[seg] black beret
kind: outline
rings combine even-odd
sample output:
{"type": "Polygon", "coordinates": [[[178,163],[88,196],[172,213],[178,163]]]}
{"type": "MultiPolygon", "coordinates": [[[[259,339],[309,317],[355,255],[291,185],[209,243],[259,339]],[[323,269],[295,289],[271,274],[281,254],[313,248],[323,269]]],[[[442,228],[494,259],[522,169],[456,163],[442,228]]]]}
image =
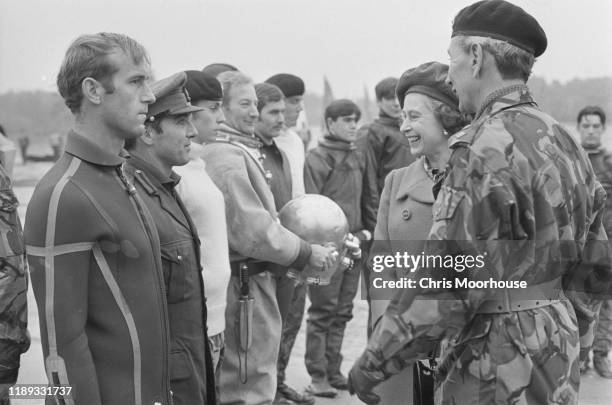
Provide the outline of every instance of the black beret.
{"type": "Polygon", "coordinates": [[[223,97],[222,87],[218,80],[214,77],[200,71],[190,70],[185,72],[187,76],[187,81],[185,86],[193,102],[197,102],[201,100],[221,101],[223,97]]]}
{"type": "Polygon", "coordinates": [[[537,57],[543,54],[547,46],[546,34],[535,18],[516,5],[503,0],[483,0],[466,7],[459,12],[453,22],[452,37],[460,35],[465,36],[476,36],[489,37],[507,42],[524,50],[537,57]]]}
{"type": "Polygon", "coordinates": [[[281,73],[270,77],[265,82],[275,85],[280,88],[283,93],[285,97],[302,96],[305,92],[305,85],[302,79],[292,74],[281,73]]]}
{"type": "Polygon", "coordinates": [[[227,71],[238,71],[238,70],[235,66],[225,63],[213,63],[206,66],[202,69],[202,73],[203,72],[210,75],[214,77],[216,77],[220,74],[227,71]]]}
{"type": "Polygon", "coordinates": [[[405,95],[409,93],[418,93],[423,94],[446,104],[455,109],[458,109],[458,100],[451,87],[445,82],[448,71],[448,66],[438,62],[428,62],[408,70],[402,74],[396,88],[396,94],[401,107],[403,108],[405,95]]]}

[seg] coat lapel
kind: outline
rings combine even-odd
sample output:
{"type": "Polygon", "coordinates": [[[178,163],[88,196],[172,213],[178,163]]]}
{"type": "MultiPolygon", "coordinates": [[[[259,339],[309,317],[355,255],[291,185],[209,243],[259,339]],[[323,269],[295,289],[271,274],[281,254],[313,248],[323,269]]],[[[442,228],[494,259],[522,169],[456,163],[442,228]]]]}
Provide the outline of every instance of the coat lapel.
{"type": "Polygon", "coordinates": [[[181,209],[178,200],[178,195],[176,199],[172,194],[166,187],[162,186],[158,195],[162,209],[169,213],[173,218],[191,232],[190,225],[186,218],[186,216],[181,209]]]}
{"type": "Polygon", "coordinates": [[[430,177],[426,174],[423,164],[422,158],[416,161],[407,168],[404,173],[399,184],[396,195],[396,200],[403,200],[409,197],[414,200],[423,203],[430,204],[434,204],[434,198],[432,188],[434,184],[430,177]]]}

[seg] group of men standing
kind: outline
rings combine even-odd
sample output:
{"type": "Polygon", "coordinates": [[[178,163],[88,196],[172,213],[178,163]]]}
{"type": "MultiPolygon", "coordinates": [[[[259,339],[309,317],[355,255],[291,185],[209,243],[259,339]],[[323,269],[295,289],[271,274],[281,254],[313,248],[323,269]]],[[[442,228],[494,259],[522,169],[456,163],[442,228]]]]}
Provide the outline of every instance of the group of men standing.
{"type": "Polygon", "coordinates": [[[69,48],[57,79],[59,90],[75,117],[75,127],[68,137],[65,153],[37,186],[28,207],[25,235],[33,287],[39,308],[46,371],[51,384],[74,387],[71,396],[60,398],[67,403],[165,404],[228,403],[265,403],[274,400],[281,327],[281,319],[277,297],[277,279],[289,268],[300,270],[307,266],[315,273],[332,265],[335,249],[305,242],[278,224],[276,215],[279,208],[272,191],[286,202],[293,197],[287,159],[271,140],[284,129],[284,96],[275,85],[258,84],[259,97],[251,80],[240,72],[226,72],[219,79],[200,71],[181,72],[150,85],[150,64],[143,46],[121,34],[103,33],[78,37],[69,48]],[[217,139],[205,148],[200,145],[217,139]]]}
{"type": "MultiPolygon", "coordinates": [[[[301,139],[290,129],[302,108],[303,81],[295,75],[279,74],[258,85],[231,66],[213,65],[201,71],[180,72],[150,85],[150,61],[143,46],[122,34],[102,33],[78,37],[69,47],[58,77],[58,90],[75,116],[74,129],[68,136],[64,154],[38,184],[29,204],[24,232],[33,287],[39,310],[46,373],[51,384],[73,387],[69,396],[53,398],[70,403],[194,404],[199,403],[314,403],[312,396],[296,392],[284,383],[284,373],[304,312],[306,288],[287,276],[288,269],[317,273],[332,267],[337,255],[336,248],[307,242],[278,223],[277,212],[293,197],[304,194],[304,148],[301,139]]],[[[343,284],[342,277],[325,296],[325,327],[317,323],[322,341],[331,322],[335,321],[333,343],[315,345],[313,357],[334,356],[329,375],[332,385],[347,390],[347,380],[340,372],[342,335],[351,313],[359,272],[359,268],[352,270],[350,289],[341,303],[343,316],[335,316],[336,295],[343,284]]],[[[351,111],[337,110],[328,119],[354,137],[359,110],[349,101],[351,111]],[[339,118],[351,115],[349,124],[339,118]]],[[[357,212],[350,230],[368,235],[357,212]]],[[[320,387],[313,376],[313,394],[336,395],[320,387]]],[[[325,364],[321,383],[327,384],[325,364]]]]}
{"type": "MultiPolygon", "coordinates": [[[[276,214],[289,200],[306,192],[324,194],[335,200],[347,214],[351,231],[367,243],[375,221],[379,178],[374,178],[367,206],[362,200],[362,185],[367,181],[363,151],[355,148],[360,109],[350,100],[338,100],[326,108],[328,133],[306,162],[302,140],[292,129],[301,110],[305,83],[297,76],[278,73],[259,85],[230,65],[214,64],[201,71],[183,71],[151,84],[150,61],[143,46],[122,34],[103,33],[78,37],[68,49],[57,80],[60,93],[75,117],[75,126],[68,136],[64,154],[38,184],[28,206],[25,236],[27,256],[39,311],[46,373],[51,384],[74,387],[70,396],[59,398],[67,403],[277,403],[315,403],[312,395],[335,396],[338,389],[347,390],[347,381],[340,371],[342,339],[357,289],[361,262],[345,272],[338,272],[329,286],[311,286],[309,293],[313,305],[309,312],[307,367],[313,378],[309,394],[299,393],[285,383],[285,371],[303,316],[308,287],[286,276],[289,269],[317,272],[332,266],[336,248],[308,243],[282,226],[276,214]]],[[[381,127],[361,137],[365,140],[401,145],[398,114],[392,119],[381,109],[381,127]]],[[[394,82],[388,80],[379,102],[395,105],[394,82]]],[[[27,348],[28,337],[17,341],[27,348]]],[[[15,210],[13,221],[21,233],[15,210]]]]}
{"type": "MultiPolygon", "coordinates": [[[[365,403],[378,403],[372,388],[417,360],[423,346],[454,331],[464,339],[451,349],[444,374],[438,381],[442,403],[505,403],[520,397],[524,403],[577,403],[578,347],[587,352],[600,303],[588,294],[607,296],[611,274],[608,252],[589,242],[604,240],[610,216],[603,217],[604,194],[596,176],[609,192],[611,160],[587,127],[605,126],[605,114],[595,107],[581,112],[577,121],[589,159],[551,118],[539,110],[524,86],[535,58],[546,49],[546,37],[535,19],[507,1],[495,0],[475,3],[461,11],[454,22],[449,78],[464,113],[474,116],[473,124],[451,138],[452,157],[438,188],[431,240],[538,240],[539,235],[557,235],[554,243],[573,242],[555,270],[567,293],[539,300],[485,297],[474,291],[459,291],[452,298],[435,289],[399,293],[376,328],[369,324],[370,343],[347,378],[340,372],[342,340],[358,286],[365,260],[334,274],[328,286],[305,286],[288,276],[289,270],[316,275],[333,267],[338,252],[331,246],[308,242],[279,223],[277,214],[288,201],[304,193],[322,194],[337,202],[347,217],[349,228],[366,249],[371,241],[384,179],[391,170],[409,165],[413,160],[399,126],[403,115],[396,96],[397,78],[383,79],[375,88],[381,116],[358,131],[359,107],[348,99],[335,100],[325,108],[325,133],[318,146],[305,155],[301,138],[292,130],[302,106],[304,83],[299,77],[282,73],[258,83],[228,64],[213,64],[200,71],[180,72],[150,85],[151,67],[147,51],[126,35],[107,33],[80,36],[69,47],[57,78],[59,91],[76,119],[62,156],[37,185],[28,208],[23,239],[10,184],[2,181],[2,223],[7,225],[2,267],[13,280],[1,295],[8,328],[4,328],[0,384],[8,385],[16,380],[20,352],[27,350],[24,253],[28,261],[39,312],[46,373],[51,386],[72,386],[71,395],[48,397],[48,403],[85,404],[313,404],[312,395],[334,397],[339,389],[357,393],[365,403]],[[307,294],[311,300],[307,321],[306,367],[313,381],[305,393],[299,393],[285,383],[285,369],[302,320],[307,294]],[[536,343],[521,335],[506,335],[530,322],[530,316],[562,320],[563,337],[542,334],[536,343]],[[477,38],[494,38],[528,53],[519,70],[510,65],[500,68],[487,45],[477,38]],[[441,298],[433,304],[415,299],[419,293],[441,298]],[[513,360],[499,348],[511,340],[513,360]],[[572,267],[579,258],[585,274],[577,275],[572,267]],[[544,345],[552,350],[545,356],[533,348],[544,345]],[[485,335],[499,340],[476,346],[485,335]],[[495,363],[498,374],[482,368],[495,363]],[[536,135],[537,143],[523,140],[536,135]],[[572,206],[563,205],[562,193],[572,206]]],[[[594,368],[605,377],[612,377],[607,356],[609,335],[599,334],[594,353],[594,368]]],[[[601,327],[610,327],[610,304],[605,302],[601,327]]],[[[514,270],[501,265],[499,276],[510,279],[514,270]]],[[[524,263],[540,263],[527,250],[524,263]]],[[[534,280],[547,280],[548,274],[531,275],[534,280]]],[[[431,243],[427,248],[434,253],[441,245],[431,243]]]]}

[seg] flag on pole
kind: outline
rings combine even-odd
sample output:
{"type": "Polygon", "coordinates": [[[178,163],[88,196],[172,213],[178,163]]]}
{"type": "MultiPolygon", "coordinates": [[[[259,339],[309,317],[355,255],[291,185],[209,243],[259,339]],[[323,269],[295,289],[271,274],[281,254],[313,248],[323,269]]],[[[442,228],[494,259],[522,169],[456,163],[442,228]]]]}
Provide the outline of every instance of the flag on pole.
{"type": "MultiPolygon", "coordinates": [[[[323,104],[323,109],[325,109],[334,99],[333,92],[330,84],[326,76],[324,74],[323,79],[324,83],[323,104]]],[[[322,132],[325,132],[326,126],[325,121],[324,114],[322,111],[322,123],[321,128],[322,132]]]]}
{"type": "Polygon", "coordinates": [[[373,122],[371,105],[367,86],[364,83],[364,90],[363,107],[362,116],[361,118],[363,123],[368,123],[372,121],[373,122]]]}
{"type": "Polygon", "coordinates": [[[323,77],[324,83],[324,88],[323,101],[324,107],[327,107],[334,99],[333,92],[330,84],[326,76],[323,77]]]}

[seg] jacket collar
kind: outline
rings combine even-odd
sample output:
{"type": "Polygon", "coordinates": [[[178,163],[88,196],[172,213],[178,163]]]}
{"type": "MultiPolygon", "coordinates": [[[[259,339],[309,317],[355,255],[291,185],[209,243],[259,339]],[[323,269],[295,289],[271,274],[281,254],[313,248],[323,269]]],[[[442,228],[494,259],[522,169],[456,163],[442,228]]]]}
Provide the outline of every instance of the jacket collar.
{"type": "Polygon", "coordinates": [[[379,118],[378,116],[377,120],[379,123],[387,126],[391,126],[396,128],[399,129],[401,124],[401,120],[391,117],[381,110],[379,112],[379,118]]]}
{"type": "Polygon", "coordinates": [[[434,198],[432,189],[434,182],[427,174],[424,167],[423,157],[421,157],[408,167],[403,175],[395,197],[398,200],[403,200],[409,197],[415,201],[427,204],[434,204],[434,198]]]}
{"type": "Polygon", "coordinates": [[[99,146],[94,142],[83,136],[78,134],[74,131],[70,131],[67,137],[67,141],[65,149],[66,152],[80,159],[99,166],[105,166],[114,167],[122,165],[125,161],[124,157],[125,153],[118,155],[113,154],[99,146]]]}
{"type": "Polygon", "coordinates": [[[487,96],[481,107],[476,115],[475,120],[479,119],[480,117],[493,115],[502,110],[522,104],[528,104],[537,105],[531,95],[527,86],[523,84],[517,84],[498,89],[487,96]]]}
{"type": "Polygon", "coordinates": [[[222,140],[239,142],[249,147],[254,148],[260,148],[263,144],[255,135],[247,134],[237,130],[224,123],[220,123],[220,127],[217,131],[218,138],[221,138],[222,140]]]}
{"type": "Polygon", "coordinates": [[[183,208],[180,199],[173,189],[180,182],[180,176],[172,171],[169,177],[164,174],[154,166],[137,155],[132,155],[128,163],[135,168],[134,178],[138,181],[145,191],[149,195],[159,202],[161,208],[171,215],[175,220],[186,228],[192,231],[187,212],[183,208]]]}
{"type": "Polygon", "coordinates": [[[266,147],[266,146],[274,149],[278,149],[278,145],[276,143],[274,139],[273,138],[269,144],[268,144],[265,142],[264,141],[259,135],[255,134],[254,137],[255,139],[261,143],[262,147],[266,147]]]}
{"type": "Polygon", "coordinates": [[[587,152],[588,155],[593,155],[602,154],[606,152],[605,147],[604,149],[601,145],[597,147],[584,147],[583,145],[583,149],[587,152]]]}
{"type": "Polygon", "coordinates": [[[332,149],[337,150],[342,150],[346,151],[355,150],[356,147],[354,142],[348,142],[339,139],[329,134],[326,134],[323,139],[319,141],[319,145],[332,149]]]}
{"type": "Polygon", "coordinates": [[[168,187],[171,189],[175,187],[180,181],[180,176],[173,171],[168,176],[161,172],[160,170],[137,154],[131,154],[129,160],[129,162],[136,168],[146,173],[147,177],[156,188],[160,188],[161,186],[168,187]]]}

